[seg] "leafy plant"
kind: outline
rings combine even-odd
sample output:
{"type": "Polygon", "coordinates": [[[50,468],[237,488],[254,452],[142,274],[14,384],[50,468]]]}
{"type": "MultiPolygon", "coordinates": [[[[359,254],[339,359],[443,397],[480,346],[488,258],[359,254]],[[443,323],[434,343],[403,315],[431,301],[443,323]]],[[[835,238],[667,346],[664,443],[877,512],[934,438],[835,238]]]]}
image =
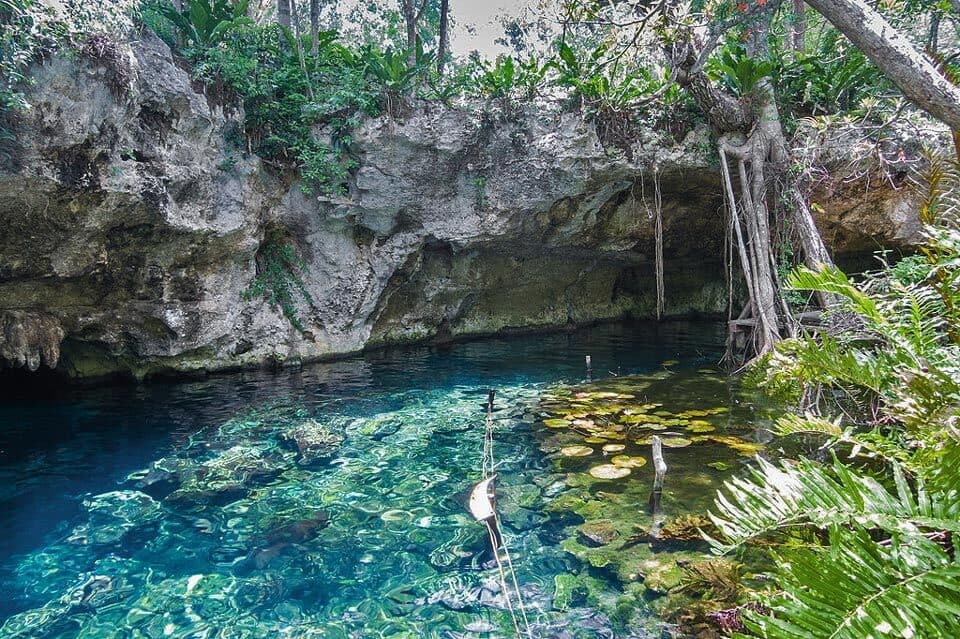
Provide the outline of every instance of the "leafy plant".
{"type": "Polygon", "coordinates": [[[282,233],[276,230],[270,230],[257,254],[257,273],[252,283],[241,295],[242,299],[247,301],[260,297],[264,298],[273,308],[278,308],[296,329],[302,332],[306,330],[296,309],[297,298],[302,298],[307,304],[313,304],[313,300],[306,287],[301,276],[307,272],[306,262],[297,255],[293,246],[282,233]]]}
{"type": "Polygon", "coordinates": [[[712,520],[719,532],[713,544],[717,552],[731,552],[758,540],[779,545],[773,577],[778,588],[758,595],[760,605],[744,612],[744,625],[753,635],[770,638],[895,636],[900,637],[952,637],[960,635],[960,569],[955,548],[960,523],[960,348],[950,337],[959,322],[944,309],[960,301],[960,232],[948,226],[927,226],[926,263],[913,259],[904,266],[889,266],[856,284],[836,269],[796,269],[787,280],[791,288],[826,292],[837,300],[827,330],[782,342],[758,367],[761,386],[802,398],[810,413],[783,417],[776,428],[780,435],[820,438],[833,459],[825,464],[807,459],[777,465],[760,459],[749,477],[732,479],[717,498],[712,520]],[[827,418],[816,413],[835,412],[844,417],[827,418]]]}
{"type": "Polygon", "coordinates": [[[865,98],[872,98],[890,88],[889,83],[863,53],[846,43],[839,32],[833,29],[827,29],[823,36],[817,39],[810,50],[798,52],[774,47],[772,57],[774,61],[772,72],[780,103],[791,107],[801,115],[813,115],[855,112],[865,98]]]}
{"type": "Polygon", "coordinates": [[[263,26],[239,24],[226,31],[219,45],[194,54],[196,75],[211,87],[221,86],[243,100],[245,115],[244,126],[252,149],[277,166],[297,168],[304,180],[302,187],[308,191],[318,187],[327,192],[342,192],[355,161],[350,152],[352,139],[349,132],[356,124],[358,113],[376,114],[379,110],[380,96],[385,89],[368,80],[369,70],[379,58],[367,50],[356,53],[340,44],[335,32],[321,33],[317,54],[305,52],[302,62],[295,46],[291,46],[289,32],[275,25],[263,26]],[[326,130],[327,136],[317,135],[321,127],[326,130]]]}
{"type": "Polygon", "coordinates": [[[254,23],[246,16],[249,0],[240,0],[235,3],[229,0],[187,0],[179,11],[172,3],[160,1],[150,7],[171,22],[178,31],[185,46],[205,49],[210,47],[221,41],[229,30],[241,25],[254,23]]]}
{"type": "Polygon", "coordinates": [[[746,49],[742,45],[729,43],[719,49],[719,53],[707,62],[705,69],[712,79],[719,81],[738,95],[745,96],[752,92],[758,83],[764,78],[770,76],[774,68],[773,64],[769,61],[756,58],[747,54],[746,49]]]}

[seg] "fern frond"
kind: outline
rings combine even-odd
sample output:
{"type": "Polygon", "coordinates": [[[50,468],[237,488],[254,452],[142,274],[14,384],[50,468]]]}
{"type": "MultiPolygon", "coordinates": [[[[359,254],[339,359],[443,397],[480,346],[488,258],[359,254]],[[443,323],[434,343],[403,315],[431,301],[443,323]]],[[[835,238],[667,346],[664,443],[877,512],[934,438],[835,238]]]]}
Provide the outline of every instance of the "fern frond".
{"type": "Polygon", "coordinates": [[[748,613],[745,625],[758,636],[771,639],[797,639],[814,637],[826,639],[856,639],[890,637],[907,637],[931,639],[960,637],[960,567],[945,548],[922,535],[896,536],[887,543],[874,541],[864,528],[835,527],[830,530],[829,549],[813,551],[803,550],[789,553],[778,559],[777,577],[785,592],[771,597],[765,602],[772,615],[748,613]]]}
{"type": "MultiPolygon", "coordinates": [[[[885,530],[889,533],[916,532],[922,529],[960,531],[960,499],[957,494],[929,493],[922,479],[917,479],[916,488],[911,488],[898,464],[893,464],[896,492],[891,492],[875,479],[836,461],[827,467],[805,459],[793,465],[779,465],[759,458],[749,477],[728,480],[714,502],[719,513],[710,513],[711,520],[721,533],[723,541],[709,539],[716,553],[725,553],[748,541],[804,526],[826,529],[832,526],[856,524],[865,528],[885,530]]],[[[949,471],[960,486],[960,467],[949,471]]]]}
{"type": "Polygon", "coordinates": [[[778,419],[773,432],[780,437],[799,434],[820,434],[837,438],[843,437],[844,431],[840,424],[840,418],[830,420],[807,413],[803,416],[792,414],[788,414],[778,419]]]}

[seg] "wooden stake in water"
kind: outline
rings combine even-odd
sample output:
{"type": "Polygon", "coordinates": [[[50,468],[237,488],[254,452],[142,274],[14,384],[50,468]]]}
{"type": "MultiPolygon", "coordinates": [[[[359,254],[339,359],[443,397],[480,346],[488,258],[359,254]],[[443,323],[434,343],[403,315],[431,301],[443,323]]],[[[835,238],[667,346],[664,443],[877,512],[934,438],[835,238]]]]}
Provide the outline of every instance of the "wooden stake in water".
{"type": "Polygon", "coordinates": [[[592,379],[592,359],[590,355],[585,355],[586,375],[588,381],[592,379]]]}
{"type": "Polygon", "coordinates": [[[667,466],[663,455],[661,438],[656,435],[652,437],[652,454],[655,474],[653,488],[649,502],[649,507],[652,514],[656,514],[660,512],[661,508],[661,500],[664,477],[667,471],[667,466]]]}

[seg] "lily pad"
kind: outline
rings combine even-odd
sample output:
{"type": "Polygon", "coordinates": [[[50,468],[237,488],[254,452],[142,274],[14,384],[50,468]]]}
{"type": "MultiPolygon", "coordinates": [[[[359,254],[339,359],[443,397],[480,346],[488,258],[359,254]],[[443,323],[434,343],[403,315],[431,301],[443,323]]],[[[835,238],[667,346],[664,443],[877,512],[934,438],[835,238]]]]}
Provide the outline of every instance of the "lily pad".
{"type": "Polygon", "coordinates": [[[595,436],[599,437],[603,437],[607,439],[624,439],[625,437],[622,432],[618,432],[611,430],[607,430],[603,431],[595,432],[595,436]]]}
{"type": "Polygon", "coordinates": [[[686,429],[693,433],[706,433],[715,431],[716,427],[703,420],[692,420],[686,429]]]}
{"type": "Polygon", "coordinates": [[[662,441],[663,446],[670,448],[680,448],[689,446],[693,443],[690,439],[679,437],[664,437],[662,441]]]}
{"type": "Polygon", "coordinates": [[[557,418],[550,419],[546,419],[543,421],[544,425],[550,428],[564,428],[570,425],[570,422],[565,419],[557,418]]]}
{"type": "Polygon", "coordinates": [[[602,451],[605,453],[617,453],[621,452],[625,449],[625,445],[621,444],[607,444],[602,447],[602,451]]]}
{"type": "Polygon", "coordinates": [[[617,466],[610,464],[603,464],[590,469],[589,474],[598,479],[621,479],[631,474],[631,470],[628,468],[617,466]]]}
{"type": "Polygon", "coordinates": [[[611,458],[611,463],[616,466],[623,468],[639,468],[645,465],[647,462],[646,458],[639,456],[618,455],[611,458]]]}
{"type": "Polygon", "coordinates": [[[734,436],[719,435],[709,437],[710,440],[727,446],[733,449],[740,455],[750,457],[763,450],[764,445],[742,439],[734,436]]]}
{"type": "Polygon", "coordinates": [[[567,446],[560,449],[560,454],[566,457],[583,457],[591,455],[594,452],[592,448],[580,445],[575,445],[571,446],[567,446]]]}
{"type": "Polygon", "coordinates": [[[587,437],[582,441],[591,444],[602,444],[608,441],[606,438],[595,436],[587,437]]]}

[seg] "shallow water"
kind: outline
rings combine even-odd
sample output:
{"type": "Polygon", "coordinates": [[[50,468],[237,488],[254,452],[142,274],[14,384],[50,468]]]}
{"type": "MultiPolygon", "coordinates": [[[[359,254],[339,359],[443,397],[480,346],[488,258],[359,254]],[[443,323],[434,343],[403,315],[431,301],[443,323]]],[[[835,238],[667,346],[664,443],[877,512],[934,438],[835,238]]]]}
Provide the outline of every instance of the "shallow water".
{"type": "MultiPolygon", "coordinates": [[[[479,478],[486,389],[496,389],[496,452],[508,541],[537,637],[656,637],[657,623],[644,609],[626,619],[610,619],[596,601],[554,606],[555,576],[587,570],[582,561],[560,547],[571,522],[550,516],[547,505],[563,491],[563,463],[541,451],[545,430],[535,419],[539,394],[558,383],[584,380],[584,355],[592,355],[595,378],[662,371],[664,360],[678,360],[668,381],[650,385],[647,398],[672,406],[726,405],[740,428],[750,428],[753,408],[723,377],[695,371],[714,366],[722,348],[721,328],[711,323],[606,325],[571,333],[482,340],[450,347],[397,349],[295,371],[225,375],[196,381],[91,389],[7,388],[0,413],[0,637],[505,637],[514,635],[485,545],[484,530],[465,512],[464,495],[479,478]],[[298,449],[293,432],[312,419],[342,437],[342,445],[327,457],[298,449]]],[[[704,464],[726,458],[721,446],[703,444],[670,454],[675,469],[714,479],[721,474],[704,464]]],[[[665,493],[666,505],[701,507],[712,492],[706,488],[665,493]]],[[[613,602],[621,593],[616,578],[605,595],[613,602]]],[[[634,480],[648,486],[646,474],[637,472],[634,480]]],[[[630,495],[630,483],[617,488],[630,495]]]]}

